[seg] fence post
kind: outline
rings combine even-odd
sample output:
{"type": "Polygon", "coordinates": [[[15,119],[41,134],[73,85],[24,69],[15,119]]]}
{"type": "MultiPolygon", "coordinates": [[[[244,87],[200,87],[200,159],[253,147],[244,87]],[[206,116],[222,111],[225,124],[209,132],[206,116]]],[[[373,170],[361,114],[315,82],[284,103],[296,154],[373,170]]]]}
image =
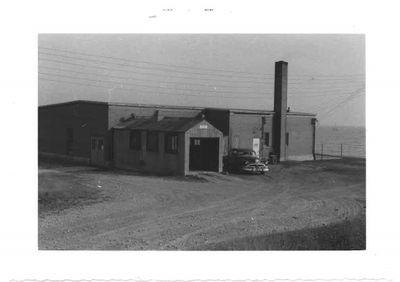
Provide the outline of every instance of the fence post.
{"type": "Polygon", "coordinates": [[[321,144],[321,160],[323,160],[323,144],[321,144]]]}
{"type": "Polygon", "coordinates": [[[343,156],[343,144],[340,144],[341,155],[341,159],[343,156]]]}

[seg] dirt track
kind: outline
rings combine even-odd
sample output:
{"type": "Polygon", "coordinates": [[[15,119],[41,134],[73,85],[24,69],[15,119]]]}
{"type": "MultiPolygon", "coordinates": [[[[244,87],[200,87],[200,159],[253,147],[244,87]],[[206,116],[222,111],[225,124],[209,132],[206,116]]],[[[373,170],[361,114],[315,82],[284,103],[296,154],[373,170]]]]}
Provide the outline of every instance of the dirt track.
{"type": "Polygon", "coordinates": [[[271,166],[271,172],[264,176],[208,174],[204,173],[196,177],[164,177],[146,176],[116,171],[105,171],[84,167],[40,167],[39,172],[39,199],[56,192],[63,196],[55,203],[50,200],[39,206],[39,249],[206,249],[211,245],[246,237],[255,237],[301,229],[325,226],[363,216],[365,211],[365,161],[352,161],[307,162],[294,164],[271,166]],[[86,194],[80,194],[73,200],[67,198],[82,191],[86,194]]]}

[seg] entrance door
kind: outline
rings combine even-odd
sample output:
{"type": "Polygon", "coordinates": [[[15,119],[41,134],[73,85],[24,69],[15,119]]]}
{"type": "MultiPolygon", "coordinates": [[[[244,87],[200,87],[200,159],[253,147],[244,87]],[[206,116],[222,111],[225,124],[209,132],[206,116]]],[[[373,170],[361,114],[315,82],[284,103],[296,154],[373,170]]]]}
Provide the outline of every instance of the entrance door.
{"type": "Polygon", "coordinates": [[[96,165],[100,165],[100,166],[104,165],[104,138],[102,137],[91,137],[91,164],[96,165]]]}
{"type": "Polygon", "coordinates": [[[253,138],[253,149],[257,155],[258,156],[259,156],[260,150],[260,138],[253,138]]]}
{"type": "Polygon", "coordinates": [[[190,138],[190,146],[189,165],[189,169],[192,170],[215,171],[218,171],[219,167],[219,138],[190,138]]]}

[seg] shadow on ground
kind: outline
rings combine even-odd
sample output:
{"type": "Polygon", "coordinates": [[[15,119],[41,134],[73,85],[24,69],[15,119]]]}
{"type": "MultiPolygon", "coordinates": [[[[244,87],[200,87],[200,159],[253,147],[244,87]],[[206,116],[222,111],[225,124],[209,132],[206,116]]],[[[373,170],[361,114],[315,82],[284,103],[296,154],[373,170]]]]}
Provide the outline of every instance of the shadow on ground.
{"type": "Polygon", "coordinates": [[[361,215],[355,219],[343,221],[339,223],[313,228],[309,228],[300,230],[275,233],[268,235],[252,236],[240,238],[229,241],[203,245],[195,249],[200,250],[366,250],[366,232],[365,215],[361,215]]]}

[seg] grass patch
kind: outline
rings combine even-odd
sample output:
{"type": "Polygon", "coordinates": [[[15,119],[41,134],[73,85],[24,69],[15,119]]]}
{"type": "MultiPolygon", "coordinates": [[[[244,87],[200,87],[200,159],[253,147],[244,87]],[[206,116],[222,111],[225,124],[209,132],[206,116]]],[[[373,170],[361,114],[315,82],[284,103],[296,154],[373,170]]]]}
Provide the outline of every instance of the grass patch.
{"type": "Polygon", "coordinates": [[[57,173],[46,173],[46,176],[39,175],[39,188],[38,199],[39,217],[49,213],[57,213],[69,208],[77,206],[81,206],[101,202],[107,200],[107,197],[103,196],[102,191],[94,184],[87,183],[85,180],[73,174],[57,173]]]}
{"type": "Polygon", "coordinates": [[[339,223],[319,227],[280,233],[274,233],[269,235],[248,237],[240,238],[225,242],[220,242],[201,246],[199,249],[208,250],[366,250],[366,223],[364,215],[351,220],[347,220],[339,223]]]}

